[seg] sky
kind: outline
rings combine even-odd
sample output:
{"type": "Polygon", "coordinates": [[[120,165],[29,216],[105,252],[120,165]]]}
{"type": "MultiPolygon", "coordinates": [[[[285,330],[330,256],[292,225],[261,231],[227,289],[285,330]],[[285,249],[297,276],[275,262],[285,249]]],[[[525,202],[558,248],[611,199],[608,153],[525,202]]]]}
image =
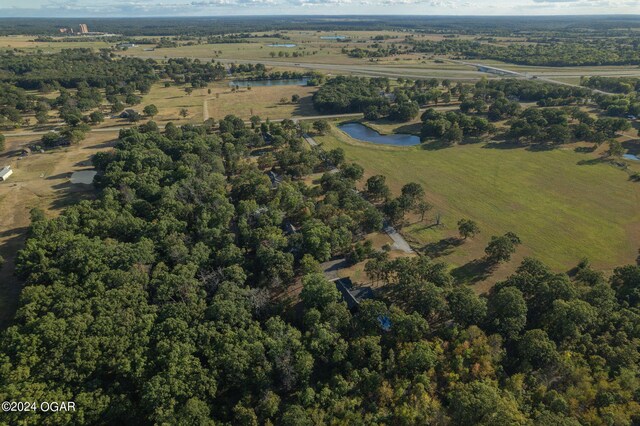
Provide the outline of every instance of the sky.
{"type": "Polygon", "coordinates": [[[640,0],[0,0],[0,17],[104,17],[203,16],[246,15],[279,15],[284,14],[307,15],[387,14],[402,15],[568,15],[609,14],[640,14],[640,0]]]}

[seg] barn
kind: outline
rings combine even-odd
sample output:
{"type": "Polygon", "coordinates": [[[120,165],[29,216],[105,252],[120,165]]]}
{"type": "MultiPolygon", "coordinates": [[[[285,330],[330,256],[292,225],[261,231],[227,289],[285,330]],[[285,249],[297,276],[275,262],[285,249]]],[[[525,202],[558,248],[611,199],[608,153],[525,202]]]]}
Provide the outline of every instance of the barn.
{"type": "Polygon", "coordinates": [[[0,181],[6,181],[10,175],[11,176],[13,173],[13,171],[10,166],[5,166],[1,169],[0,170],[0,181]]]}

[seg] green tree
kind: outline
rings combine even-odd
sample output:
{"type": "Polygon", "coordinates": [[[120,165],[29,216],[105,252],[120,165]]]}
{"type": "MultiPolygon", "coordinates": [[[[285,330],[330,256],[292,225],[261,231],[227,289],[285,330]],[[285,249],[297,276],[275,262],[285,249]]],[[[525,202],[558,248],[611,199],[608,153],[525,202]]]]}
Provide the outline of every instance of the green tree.
{"type": "Polygon", "coordinates": [[[337,302],[341,299],[340,293],[337,289],[335,283],[328,281],[321,273],[316,273],[314,274],[306,275],[301,282],[303,287],[300,296],[305,308],[309,309],[314,308],[323,311],[329,304],[337,302]]]}
{"type": "Polygon", "coordinates": [[[420,219],[421,222],[424,221],[425,215],[427,212],[433,209],[433,205],[424,200],[419,200],[416,204],[415,209],[416,213],[420,214],[421,218],[420,219]]]}
{"type": "Polygon", "coordinates": [[[374,201],[384,200],[389,196],[390,192],[388,185],[386,183],[386,177],[383,175],[375,175],[368,178],[365,185],[365,192],[370,199],[374,201]]]}
{"type": "Polygon", "coordinates": [[[105,119],[104,114],[103,114],[99,111],[93,111],[89,116],[91,123],[96,124],[103,122],[105,119]]]}
{"type": "Polygon", "coordinates": [[[510,260],[512,254],[515,253],[517,247],[521,242],[518,236],[511,232],[509,232],[504,235],[499,237],[497,236],[492,236],[490,241],[485,249],[485,252],[489,261],[493,263],[506,262],[510,260]]]}
{"type": "Polygon", "coordinates": [[[464,327],[472,325],[479,325],[483,323],[487,313],[487,305],[485,299],[478,297],[472,289],[467,286],[463,285],[455,288],[448,296],[448,302],[453,316],[456,321],[464,327]]]}
{"type": "Polygon", "coordinates": [[[468,219],[461,219],[457,222],[459,234],[463,239],[471,238],[480,233],[479,227],[475,221],[468,219]]]}
{"type": "Polygon", "coordinates": [[[461,142],[463,138],[463,131],[457,123],[453,123],[444,133],[442,137],[448,144],[455,144],[461,142]]]}
{"type": "Polygon", "coordinates": [[[312,125],[314,130],[319,134],[322,135],[326,134],[329,130],[330,128],[329,123],[325,120],[315,120],[312,125]]]}
{"type": "Polygon", "coordinates": [[[423,187],[418,183],[413,182],[409,182],[401,187],[401,192],[400,201],[404,209],[407,211],[414,209],[417,205],[419,201],[423,198],[425,193],[423,187]]]}
{"type": "Polygon", "coordinates": [[[607,152],[607,155],[611,157],[621,157],[624,153],[624,149],[622,145],[619,141],[615,140],[611,140],[610,142],[609,140],[609,148],[607,152]]]}
{"type": "Polygon", "coordinates": [[[451,395],[450,400],[452,419],[454,425],[480,425],[484,426],[497,425],[525,425],[527,422],[523,414],[519,411],[517,403],[513,397],[507,394],[502,396],[500,390],[489,384],[483,382],[475,381],[470,383],[458,385],[451,395]]]}
{"type": "Polygon", "coordinates": [[[153,104],[151,104],[144,107],[143,112],[145,115],[152,118],[158,114],[158,108],[153,104]]]}
{"type": "Polygon", "coordinates": [[[522,360],[530,364],[532,368],[536,369],[541,368],[549,368],[553,366],[558,359],[558,355],[555,343],[550,339],[545,331],[540,329],[526,331],[518,343],[518,352],[522,360]]]}
{"type": "Polygon", "coordinates": [[[491,294],[488,300],[488,313],[487,315],[490,327],[504,336],[509,339],[515,339],[524,328],[527,320],[527,305],[521,291],[514,287],[505,287],[491,294]]]}

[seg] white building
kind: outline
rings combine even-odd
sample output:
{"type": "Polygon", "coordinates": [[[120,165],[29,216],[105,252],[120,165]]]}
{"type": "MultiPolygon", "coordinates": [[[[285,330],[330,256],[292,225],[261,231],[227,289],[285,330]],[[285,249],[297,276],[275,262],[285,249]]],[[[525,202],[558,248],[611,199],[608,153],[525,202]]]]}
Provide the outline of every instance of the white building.
{"type": "Polygon", "coordinates": [[[5,166],[1,169],[0,170],[0,181],[6,181],[10,175],[11,176],[13,173],[13,171],[10,166],[5,166]]]}

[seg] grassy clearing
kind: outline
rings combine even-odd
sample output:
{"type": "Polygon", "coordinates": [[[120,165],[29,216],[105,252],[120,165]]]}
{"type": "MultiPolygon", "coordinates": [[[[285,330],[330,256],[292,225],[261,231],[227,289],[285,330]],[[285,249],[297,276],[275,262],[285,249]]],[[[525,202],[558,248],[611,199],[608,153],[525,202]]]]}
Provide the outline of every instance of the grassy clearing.
{"type": "Polygon", "coordinates": [[[143,97],[142,102],[133,108],[141,113],[144,107],[150,104],[155,104],[159,111],[158,115],[153,118],[157,123],[161,124],[171,121],[175,123],[184,123],[189,122],[198,123],[202,122],[203,112],[203,105],[205,101],[209,96],[206,89],[194,89],[190,96],[185,91],[185,86],[180,86],[172,85],[169,87],[164,87],[164,83],[154,84],[149,93],[143,97]],[[188,110],[189,114],[185,119],[180,116],[179,111],[184,108],[188,110]]]}
{"type": "Polygon", "coordinates": [[[268,118],[273,119],[288,118],[294,116],[306,116],[318,114],[312,103],[312,95],[318,89],[314,87],[293,86],[253,87],[249,90],[243,88],[233,93],[228,86],[212,88],[212,94],[208,101],[209,115],[218,120],[229,114],[233,114],[247,120],[252,115],[257,115],[264,119],[268,118]],[[292,95],[300,96],[299,102],[294,104],[290,102],[292,95]],[[281,103],[281,98],[287,101],[281,103]]]}
{"type": "Polygon", "coordinates": [[[523,245],[509,267],[501,267],[494,278],[506,275],[523,256],[535,256],[557,270],[567,271],[583,257],[588,257],[598,269],[607,270],[619,265],[634,262],[637,255],[640,238],[640,185],[629,181],[627,174],[607,164],[577,165],[582,160],[594,158],[593,154],[579,154],[569,148],[535,153],[524,149],[492,149],[479,145],[466,145],[440,150],[425,150],[418,147],[404,148],[372,145],[355,141],[335,128],[330,135],[318,138],[327,148],[342,147],[349,158],[363,165],[368,175],[384,174],[395,193],[405,182],[416,181],[425,186],[430,202],[436,206],[425,223],[412,223],[403,232],[429,255],[442,258],[455,266],[462,266],[483,256],[483,249],[491,236],[514,230],[521,238],[523,245]],[[457,236],[456,222],[461,218],[471,218],[479,223],[482,233],[475,240],[459,245],[446,243],[448,238],[457,236]],[[441,213],[444,226],[439,228],[430,227],[436,213],[441,213]]]}

